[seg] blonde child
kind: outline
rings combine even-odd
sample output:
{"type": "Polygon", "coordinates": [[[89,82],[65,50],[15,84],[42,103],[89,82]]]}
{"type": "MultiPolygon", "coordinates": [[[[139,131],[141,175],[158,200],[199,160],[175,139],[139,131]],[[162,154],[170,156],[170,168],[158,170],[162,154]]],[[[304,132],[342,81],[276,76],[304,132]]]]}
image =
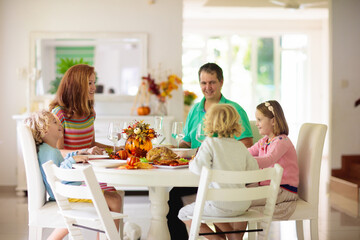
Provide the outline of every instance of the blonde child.
{"type": "MultiPolygon", "coordinates": [[[[59,167],[64,168],[72,168],[73,163],[87,162],[88,157],[80,154],[85,152],[74,152],[68,153],[66,157],[63,158],[59,149],[57,149],[56,145],[59,139],[63,137],[63,128],[57,117],[48,111],[44,110],[32,114],[25,120],[25,124],[30,127],[36,144],[39,164],[43,180],[47,191],[50,197],[49,200],[55,200],[53,193],[47,181],[42,165],[44,163],[51,160],[59,167]]],[[[116,212],[121,212],[122,198],[113,187],[107,187],[104,195],[110,210],[116,212]]],[[[65,228],[61,229],[55,229],[51,234],[48,239],[51,240],[63,239],[68,233],[68,229],[65,228]]],[[[68,184],[74,184],[79,185],[83,183],[79,182],[73,182],[68,184]]],[[[117,220],[115,222],[117,227],[119,225],[117,220]]],[[[76,202],[80,200],[72,200],[76,202]]]]}
{"type": "MultiPolygon", "coordinates": [[[[234,136],[241,136],[240,117],[233,106],[226,104],[214,104],[207,112],[205,116],[204,127],[204,131],[208,135],[201,145],[198,152],[193,160],[189,163],[189,169],[194,173],[199,175],[203,166],[214,169],[243,171],[246,170],[258,170],[258,165],[253,157],[252,157],[243,143],[234,139],[234,136]]],[[[250,206],[251,202],[220,202],[206,201],[203,214],[210,216],[228,217],[242,215],[250,206]]],[[[179,212],[178,216],[189,228],[191,224],[191,220],[186,217],[193,214],[195,203],[192,203],[183,207],[179,212]]],[[[234,231],[239,229],[228,223],[220,223],[216,225],[219,230],[224,231],[234,231]]],[[[213,232],[206,224],[201,224],[200,228],[200,232],[213,232]]],[[[225,239],[224,236],[216,235],[208,235],[207,239],[225,239]]],[[[227,234],[228,239],[237,239],[240,234],[227,234]]],[[[221,188],[217,184],[213,183],[214,187],[221,188]]]]}

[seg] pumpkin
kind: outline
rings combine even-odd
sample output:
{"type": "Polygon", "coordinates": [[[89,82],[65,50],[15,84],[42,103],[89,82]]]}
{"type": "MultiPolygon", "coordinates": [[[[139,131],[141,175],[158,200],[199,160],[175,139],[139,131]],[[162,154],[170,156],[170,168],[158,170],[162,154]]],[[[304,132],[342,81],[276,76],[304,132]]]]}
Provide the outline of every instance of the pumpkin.
{"type": "Polygon", "coordinates": [[[133,156],[129,156],[127,159],[127,163],[129,166],[133,166],[136,164],[134,163],[140,162],[140,161],[139,157],[133,156]]]}
{"type": "Polygon", "coordinates": [[[128,157],[128,152],[125,150],[119,150],[117,153],[118,157],[123,160],[126,160],[128,157]]]}
{"type": "Polygon", "coordinates": [[[149,115],[150,113],[150,107],[146,106],[141,106],[137,108],[137,111],[138,115],[149,115]]]}
{"type": "Polygon", "coordinates": [[[136,135],[131,135],[127,140],[125,144],[125,150],[127,151],[129,155],[133,155],[139,157],[145,157],[148,151],[152,149],[152,144],[151,140],[147,138],[143,140],[139,138],[136,138],[136,135]]]}

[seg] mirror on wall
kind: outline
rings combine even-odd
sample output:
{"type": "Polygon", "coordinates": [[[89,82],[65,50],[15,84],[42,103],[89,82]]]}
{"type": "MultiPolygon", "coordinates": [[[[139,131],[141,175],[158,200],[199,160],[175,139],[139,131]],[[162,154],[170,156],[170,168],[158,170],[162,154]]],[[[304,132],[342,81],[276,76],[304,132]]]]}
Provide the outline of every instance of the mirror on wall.
{"type": "Polygon", "coordinates": [[[147,38],[146,34],[140,33],[85,33],[75,32],[71,33],[61,32],[32,32],[30,39],[31,48],[30,59],[30,67],[39,71],[39,75],[31,81],[31,90],[34,100],[50,95],[55,93],[65,69],[77,63],[85,63],[95,67],[97,78],[96,82],[97,86],[97,95],[112,96],[132,96],[136,95],[142,76],[146,75],[147,69],[147,38]]]}

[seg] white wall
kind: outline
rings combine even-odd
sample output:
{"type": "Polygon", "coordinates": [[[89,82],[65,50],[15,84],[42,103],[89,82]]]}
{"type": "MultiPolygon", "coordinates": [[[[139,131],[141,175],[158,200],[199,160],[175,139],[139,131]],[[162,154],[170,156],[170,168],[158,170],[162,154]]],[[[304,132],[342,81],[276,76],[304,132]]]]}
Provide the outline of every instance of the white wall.
{"type": "Polygon", "coordinates": [[[332,41],[330,45],[331,59],[330,69],[331,81],[330,100],[331,104],[330,113],[330,155],[332,162],[332,168],[341,168],[341,155],[360,154],[360,106],[354,107],[355,101],[360,98],[360,26],[360,0],[331,0],[332,8],[329,15],[330,21],[330,37],[332,41]]]}
{"type": "MultiPolygon", "coordinates": [[[[16,70],[21,67],[29,67],[29,32],[34,31],[80,31],[89,32],[93,31],[110,32],[139,32],[148,34],[148,66],[153,68],[162,63],[163,68],[170,69],[174,73],[181,77],[182,5],[182,0],[156,0],[154,5],[148,4],[149,0],[65,0],[59,1],[37,0],[0,0],[0,80],[1,84],[0,91],[0,167],[0,185],[16,185],[16,128],[12,115],[18,114],[24,111],[26,104],[26,82],[17,77],[16,70]]],[[[181,91],[177,91],[170,102],[169,113],[180,119],[182,118],[182,104],[172,108],[176,101],[181,101],[182,97],[181,91]]]]}

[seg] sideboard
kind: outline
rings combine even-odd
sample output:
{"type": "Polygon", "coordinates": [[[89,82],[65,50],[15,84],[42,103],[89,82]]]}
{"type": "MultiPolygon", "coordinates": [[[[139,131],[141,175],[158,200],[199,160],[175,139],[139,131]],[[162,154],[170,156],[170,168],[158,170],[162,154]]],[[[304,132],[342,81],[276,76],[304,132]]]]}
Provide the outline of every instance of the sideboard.
{"type": "MultiPolygon", "coordinates": [[[[142,120],[147,123],[149,123],[151,128],[154,124],[154,116],[127,116],[97,115],[95,122],[95,133],[96,141],[104,144],[111,145],[112,143],[106,138],[109,123],[112,121],[120,122],[121,123],[126,122],[130,123],[136,120],[142,120]]],[[[24,164],[22,156],[22,152],[19,141],[19,137],[17,137],[17,182],[16,191],[18,196],[23,196],[26,194],[27,188],[25,170],[24,164]]],[[[165,138],[164,144],[174,144],[171,138],[171,130],[172,124],[175,119],[173,116],[163,116],[163,127],[165,138]]],[[[27,114],[23,114],[21,115],[14,115],[12,118],[17,122],[16,126],[23,123],[24,120],[27,116],[27,114]]],[[[145,190],[141,188],[130,187],[122,189],[129,191],[136,190],[145,190]]],[[[120,144],[124,144],[124,139],[120,140],[120,144]]]]}

